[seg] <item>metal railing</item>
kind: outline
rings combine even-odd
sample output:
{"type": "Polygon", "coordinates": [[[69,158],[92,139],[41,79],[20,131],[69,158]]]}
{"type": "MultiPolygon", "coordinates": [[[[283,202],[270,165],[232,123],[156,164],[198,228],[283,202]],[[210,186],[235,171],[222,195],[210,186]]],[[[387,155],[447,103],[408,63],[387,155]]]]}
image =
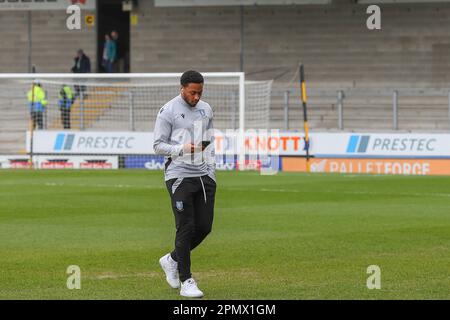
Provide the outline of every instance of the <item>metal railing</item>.
{"type": "MultiPolygon", "coordinates": [[[[444,89],[411,88],[389,89],[379,89],[351,88],[349,89],[309,90],[308,95],[308,112],[314,111],[321,107],[324,115],[326,110],[332,110],[335,114],[335,124],[334,129],[343,130],[349,129],[346,125],[345,111],[348,99],[370,100],[360,105],[360,112],[364,112],[371,108],[371,100],[383,98],[385,102],[391,97],[391,103],[383,102],[383,107],[386,112],[385,117],[387,122],[389,118],[392,124],[389,128],[391,130],[401,130],[399,125],[402,121],[404,123],[412,119],[403,119],[400,113],[400,109],[404,112],[408,111],[413,112],[415,107],[401,102],[400,98],[419,98],[423,99],[427,97],[443,99],[439,109],[443,113],[439,115],[440,119],[446,119],[447,127],[439,130],[450,130],[450,89],[444,89]],[[329,103],[332,98],[334,103],[329,103]],[[327,99],[329,102],[322,102],[327,99]]],[[[278,97],[278,102],[282,101],[283,117],[282,121],[284,130],[290,130],[293,120],[299,120],[303,121],[303,119],[294,119],[291,114],[293,109],[299,110],[300,106],[299,93],[297,89],[285,90],[274,89],[272,92],[272,97],[278,97]]],[[[416,120],[426,123],[428,118],[418,115],[416,120]]],[[[422,111],[433,110],[426,105],[422,111]]],[[[366,115],[370,117],[370,111],[366,115]]]]}

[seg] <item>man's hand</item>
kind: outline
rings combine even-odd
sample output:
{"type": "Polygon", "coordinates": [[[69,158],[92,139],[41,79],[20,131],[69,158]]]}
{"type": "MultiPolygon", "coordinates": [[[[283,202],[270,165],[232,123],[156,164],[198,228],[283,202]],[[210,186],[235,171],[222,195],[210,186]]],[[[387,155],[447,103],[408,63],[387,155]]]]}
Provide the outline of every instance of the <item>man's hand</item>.
{"type": "Polygon", "coordinates": [[[203,150],[202,146],[195,146],[194,144],[190,143],[188,144],[184,144],[183,149],[183,154],[190,154],[198,152],[203,151],[203,150]]]}

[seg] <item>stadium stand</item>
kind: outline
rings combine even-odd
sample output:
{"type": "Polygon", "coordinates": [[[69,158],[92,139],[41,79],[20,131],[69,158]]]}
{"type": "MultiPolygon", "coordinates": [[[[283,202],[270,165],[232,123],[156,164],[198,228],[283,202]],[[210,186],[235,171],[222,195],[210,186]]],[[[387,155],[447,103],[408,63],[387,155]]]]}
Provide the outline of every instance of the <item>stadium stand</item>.
{"type": "MultiPolygon", "coordinates": [[[[297,80],[293,80],[299,62],[305,63],[310,112],[310,125],[312,130],[339,130],[338,120],[337,91],[345,91],[343,130],[393,130],[393,90],[399,90],[398,129],[409,131],[441,131],[450,129],[448,88],[450,83],[450,29],[443,27],[449,23],[450,3],[382,4],[382,30],[370,31],[366,29],[367,5],[352,4],[348,1],[335,1],[332,5],[216,7],[155,7],[152,1],[140,1],[136,11],[138,23],[130,29],[131,72],[179,72],[189,68],[205,71],[240,71],[241,25],[243,21],[243,64],[247,79],[258,80],[274,79],[270,115],[270,127],[283,129],[286,125],[284,118],[284,93],[290,91],[289,130],[302,129],[301,111],[297,80]]],[[[32,12],[32,62],[39,72],[68,72],[76,49],[81,47],[90,55],[92,66],[96,65],[96,29],[83,26],[82,31],[70,32],[65,27],[65,15],[54,12],[32,12]]],[[[0,33],[4,46],[0,54],[0,72],[27,72],[28,66],[27,12],[0,12],[1,28],[0,33]]],[[[22,131],[27,126],[21,116],[27,117],[24,101],[17,98],[2,106],[2,114],[12,120],[2,122],[2,149],[18,141],[16,127],[22,131]]]]}
{"type": "MultiPolygon", "coordinates": [[[[63,11],[48,11],[43,12],[39,11],[30,11],[31,27],[32,64],[36,66],[37,72],[49,73],[47,72],[64,73],[69,72],[73,64],[73,59],[78,49],[82,48],[90,58],[93,65],[96,63],[96,35],[94,29],[85,27],[80,30],[73,31],[69,31],[66,26],[67,14],[63,11]]],[[[0,11],[0,20],[2,24],[2,28],[0,28],[0,37],[2,40],[2,51],[0,54],[0,72],[5,73],[11,73],[15,72],[19,73],[28,72],[28,47],[29,43],[28,34],[28,12],[24,11],[0,11]]],[[[90,13],[86,10],[85,14],[90,13]]]]}

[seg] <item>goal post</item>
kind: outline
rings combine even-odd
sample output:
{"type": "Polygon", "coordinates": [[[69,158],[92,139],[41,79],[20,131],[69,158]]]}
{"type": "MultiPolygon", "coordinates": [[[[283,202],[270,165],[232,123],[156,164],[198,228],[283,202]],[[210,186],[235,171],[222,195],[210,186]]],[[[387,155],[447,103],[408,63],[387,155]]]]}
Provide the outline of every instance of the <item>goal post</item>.
{"type": "MultiPolygon", "coordinates": [[[[179,94],[181,73],[96,74],[71,74],[67,73],[21,74],[0,74],[0,111],[4,117],[1,121],[8,124],[6,129],[0,128],[0,156],[7,154],[24,154],[25,144],[22,137],[29,127],[24,125],[30,118],[30,103],[27,99],[27,93],[33,85],[39,83],[46,95],[47,104],[43,111],[43,128],[37,127],[34,136],[42,138],[43,131],[55,134],[59,132],[152,132],[158,111],[167,102],[179,94]],[[61,104],[65,105],[66,94],[62,88],[67,85],[71,91],[73,102],[70,107],[68,124],[61,104]],[[7,145],[1,143],[8,139],[7,145]]],[[[202,99],[210,104],[214,113],[214,128],[223,132],[235,131],[237,161],[243,164],[245,159],[244,134],[246,129],[267,129],[269,125],[269,112],[272,81],[246,81],[244,72],[204,72],[205,84],[202,99]]],[[[39,155],[39,144],[34,146],[33,154],[39,155]]],[[[245,168],[239,164],[238,168],[245,168]]],[[[92,155],[97,155],[93,150],[92,155]]]]}

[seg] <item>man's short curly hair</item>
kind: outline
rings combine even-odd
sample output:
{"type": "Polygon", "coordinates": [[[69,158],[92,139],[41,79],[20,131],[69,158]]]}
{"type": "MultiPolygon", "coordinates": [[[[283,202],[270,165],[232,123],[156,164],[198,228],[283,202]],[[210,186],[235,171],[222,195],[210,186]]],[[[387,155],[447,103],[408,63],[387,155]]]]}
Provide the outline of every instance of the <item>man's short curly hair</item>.
{"type": "Polygon", "coordinates": [[[190,70],[183,73],[180,79],[180,82],[183,87],[185,87],[190,83],[204,84],[204,79],[202,75],[198,72],[193,70],[190,70]]]}

